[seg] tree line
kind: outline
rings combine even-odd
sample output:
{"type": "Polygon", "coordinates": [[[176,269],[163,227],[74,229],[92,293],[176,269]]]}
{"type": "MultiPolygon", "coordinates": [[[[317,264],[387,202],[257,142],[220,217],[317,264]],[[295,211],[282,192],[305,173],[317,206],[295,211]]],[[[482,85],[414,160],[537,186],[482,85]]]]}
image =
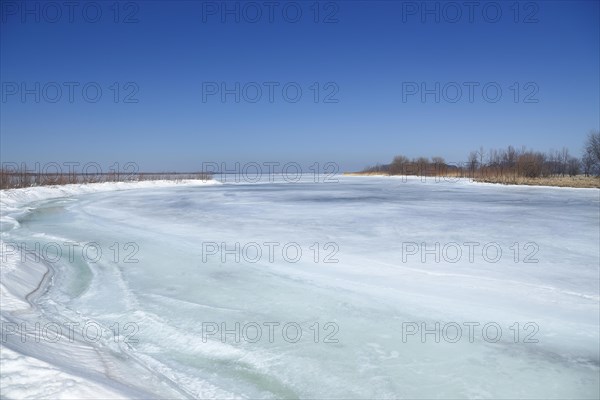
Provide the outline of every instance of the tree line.
{"type": "Polygon", "coordinates": [[[4,167],[0,168],[0,189],[8,189],[38,186],[96,183],[136,181],[170,180],[174,181],[187,180],[202,180],[213,179],[211,174],[197,172],[193,173],[170,172],[154,173],[142,173],[138,172],[134,173],[65,173],[36,171],[28,170],[26,164],[22,164],[17,168],[8,168],[4,167]]]}
{"type": "Polygon", "coordinates": [[[500,177],[523,177],[528,178],[576,176],[582,174],[586,176],[600,176],[600,131],[594,131],[587,136],[581,157],[573,156],[565,146],[560,150],[545,152],[530,150],[523,147],[519,150],[511,145],[504,149],[494,149],[486,150],[482,147],[470,153],[466,162],[457,164],[446,163],[443,157],[419,157],[411,159],[402,155],[395,156],[390,164],[380,164],[364,169],[365,173],[383,173],[392,175],[445,176],[455,176],[479,178],[500,177]]]}

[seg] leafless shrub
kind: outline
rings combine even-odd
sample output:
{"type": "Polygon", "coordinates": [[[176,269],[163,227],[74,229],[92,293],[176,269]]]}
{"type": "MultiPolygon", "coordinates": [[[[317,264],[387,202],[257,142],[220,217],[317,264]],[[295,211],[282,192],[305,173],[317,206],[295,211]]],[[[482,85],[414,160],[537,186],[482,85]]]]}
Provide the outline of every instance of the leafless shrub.
{"type": "Polygon", "coordinates": [[[197,172],[191,173],[172,172],[156,173],[138,173],[132,174],[109,172],[111,173],[47,173],[28,170],[26,164],[21,164],[20,168],[0,168],[0,189],[8,189],[41,186],[111,182],[138,181],[167,180],[175,181],[190,180],[203,180],[212,179],[210,174],[197,172]]]}

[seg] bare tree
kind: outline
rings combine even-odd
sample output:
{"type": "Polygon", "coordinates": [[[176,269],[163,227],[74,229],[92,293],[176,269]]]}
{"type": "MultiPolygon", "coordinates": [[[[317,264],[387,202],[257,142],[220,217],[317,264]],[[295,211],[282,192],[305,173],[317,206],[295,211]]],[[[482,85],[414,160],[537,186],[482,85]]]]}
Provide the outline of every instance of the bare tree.
{"type": "Polygon", "coordinates": [[[445,175],[447,172],[447,167],[444,158],[440,156],[436,156],[431,158],[431,160],[434,167],[434,175],[438,176],[441,175],[445,175]]]}
{"type": "Polygon", "coordinates": [[[536,178],[541,176],[543,172],[543,166],[546,161],[546,156],[540,152],[527,151],[520,154],[517,160],[517,168],[519,175],[531,178],[536,178]]]}
{"type": "Polygon", "coordinates": [[[506,165],[510,168],[514,167],[516,160],[517,156],[517,152],[514,147],[509,145],[506,151],[503,155],[503,160],[506,165]]]}
{"type": "Polygon", "coordinates": [[[583,156],[582,157],[582,162],[581,162],[583,169],[583,171],[586,177],[590,176],[593,172],[594,162],[594,160],[591,154],[586,151],[585,151],[583,156]]]}
{"type": "Polygon", "coordinates": [[[482,145],[477,152],[479,159],[479,164],[481,168],[484,164],[483,162],[484,160],[485,155],[485,151],[484,149],[482,145]]]}
{"type": "Polygon", "coordinates": [[[425,176],[427,171],[427,167],[429,166],[429,158],[427,157],[417,157],[419,158],[413,160],[413,163],[416,165],[419,177],[420,176],[425,176]]]}
{"type": "Polygon", "coordinates": [[[405,172],[406,167],[409,162],[408,158],[402,155],[397,155],[399,156],[395,156],[390,166],[390,174],[395,175],[404,174],[405,172]]]}
{"type": "Polygon", "coordinates": [[[590,165],[590,173],[596,173],[600,176],[600,131],[591,131],[588,135],[585,145],[584,158],[587,157],[587,161],[590,165]]]}
{"type": "Polygon", "coordinates": [[[580,174],[581,162],[578,158],[574,157],[570,157],[568,161],[568,173],[570,177],[580,174]]]}
{"type": "Polygon", "coordinates": [[[559,160],[559,161],[561,165],[561,171],[563,178],[568,169],[568,167],[570,156],[568,148],[564,147],[563,147],[560,153],[559,160]]]}
{"type": "Polygon", "coordinates": [[[468,160],[468,167],[470,171],[472,176],[474,177],[475,172],[477,168],[478,162],[478,154],[476,151],[472,151],[469,155],[468,160]]]}

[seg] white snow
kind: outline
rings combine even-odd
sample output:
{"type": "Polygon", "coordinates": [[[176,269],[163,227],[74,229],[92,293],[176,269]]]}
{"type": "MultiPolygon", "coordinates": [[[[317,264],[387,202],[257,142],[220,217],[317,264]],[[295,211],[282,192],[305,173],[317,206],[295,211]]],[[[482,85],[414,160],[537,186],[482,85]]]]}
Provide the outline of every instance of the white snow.
{"type": "MultiPolygon", "coordinates": [[[[0,391],[5,398],[91,399],[96,398],[147,398],[149,394],[144,386],[129,387],[127,382],[123,383],[109,378],[108,364],[115,363],[110,367],[125,374],[140,373],[139,369],[119,365],[121,361],[99,353],[87,340],[82,340],[74,329],[71,335],[65,330],[55,344],[43,339],[51,333],[47,333],[40,341],[35,338],[45,334],[40,330],[45,326],[42,314],[29,301],[33,295],[40,295],[44,287],[42,280],[50,277],[52,272],[44,262],[22,262],[20,253],[14,254],[14,242],[6,243],[6,239],[13,239],[10,232],[20,227],[19,220],[36,208],[35,204],[52,199],[65,198],[94,193],[139,189],[165,188],[185,186],[189,187],[219,184],[213,180],[159,180],[133,182],[114,182],[35,187],[6,190],[0,191],[0,261],[0,322],[2,326],[2,340],[0,346],[0,368],[2,372],[0,391]],[[42,322],[39,329],[34,324],[42,322]]],[[[156,393],[182,396],[179,392],[152,383],[156,393]]]]}
{"type": "Polygon", "coordinates": [[[100,243],[105,255],[99,262],[23,263],[15,254],[2,254],[2,324],[67,321],[98,324],[108,332],[93,344],[78,332],[73,343],[65,341],[36,343],[31,331],[24,342],[14,333],[2,341],[2,394],[8,397],[140,397],[263,398],[598,398],[600,394],[600,243],[600,190],[497,185],[402,177],[339,177],[339,183],[286,182],[208,186],[142,183],[143,189],[116,192],[90,188],[39,188],[2,192],[3,243],[46,242],[100,243]],[[437,323],[445,327],[463,326],[463,337],[455,343],[447,340],[450,331],[437,343],[434,335],[406,334],[407,326],[433,328],[437,323]],[[235,325],[264,327],[259,341],[235,340],[235,325]],[[442,249],[456,243],[463,253],[457,261],[435,260],[436,242],[442,249]],[[303,334],[298,342],[284,340],[281,327],[291,322],[299,325],[303,334]],[[264,252],[257,262],[250,262],[256,245],[237,262],[231,251],[255,243],[264,252]],[[300,260],[292,263],[280,252],[286,243],[293,243],[303,250],[300,260]],[[481,329],[487,322],[503,329],[498,342],[485,340],[481,329]],[[49,269],[54,272],[44,290],[30,295],[49,269]],[[230,335],[207,334],[208,326],[229,329],[230,335]],[[272,262],[264,243],[279,243],[272,262]],[[471,342],[464,324],[478,323],[471,342]],[[205,243],[218,244],[218,253],[207,255],[205,243]],[[135,326],[134,342],[122,341],[130,334],[125,325],[135,326]],[[478,243],[472,262],[465,243],[478,243]],[[271,342],[265,323],[278,323],[271,342]],[[425,253],[407,251],[425,243],[425,253]],[[491,249],[487,259],[481,252],[487,243],[491,249]],[[336,328],[333,343],[323,341],[336,328]],[[494,247],[503,251],[494,261],[494,247]],[[138,262],[123,262],[131,254],[138,262]],[[120,253],[113,261],[115,242],[120,253]],[[110,334],[118,322],[119,335],[110,334]],[[323,262],[326,255],[339,262],[323,262]],[[536,342],[524,342],[529,334],[536,342]]]}

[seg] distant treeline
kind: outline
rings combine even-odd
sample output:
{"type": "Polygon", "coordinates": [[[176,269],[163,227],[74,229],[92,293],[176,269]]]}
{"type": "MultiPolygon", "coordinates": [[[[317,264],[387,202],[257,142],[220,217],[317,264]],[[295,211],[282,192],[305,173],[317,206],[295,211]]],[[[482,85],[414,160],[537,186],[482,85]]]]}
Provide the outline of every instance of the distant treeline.
{"type": "Polygon", "coordinates": [[[116,182],[148,181],[155,180],[170,180],[174,181],[190,179],[203,180],[211,179],[211,175],[206,173],[188,173],[174,172],[152,173],[118,173],[114,172],[106,173],[54,173],[28,170],[26,165],[24,164],[17,169],[13,168],[0,168],[0,189],[7,189],[39,186],[91,183],[116,182]]]}
{"type": "Polygon", "coordinates": [[[442,157],[421,157],[410,159],[402,155],[395,156],[390,164],[378,165],[366,168],[361,172],[370,173],[383,173],[393,175],[442,176],[455,176],[477,178],[510,177],[543,178],[558,176],[574,176],[582,174],[586,176],[600,175],[600,132],[593,132],[588,135],[581,158],[571,155],[567,148],[557,151],[543,152],[516,148],[509,146],[505,149],[493,149],[486,151],[483,147],[470,153],[466,162],[455,164],[446,163],[442,157]]]}

